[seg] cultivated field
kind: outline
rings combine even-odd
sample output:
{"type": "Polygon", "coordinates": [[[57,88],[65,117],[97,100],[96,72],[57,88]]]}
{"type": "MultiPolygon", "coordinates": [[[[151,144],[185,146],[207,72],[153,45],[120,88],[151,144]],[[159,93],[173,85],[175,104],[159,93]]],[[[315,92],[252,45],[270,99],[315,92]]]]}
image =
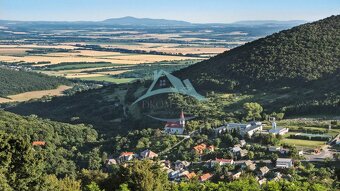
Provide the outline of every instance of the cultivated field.
{"type": "Polygon", "coordinates": [[[157,70],[163,67],[150,67],[150,65],[162,62],[173,62],[165,67],[170,71],[174,68],[177,69],[188,66],[182,63],[192,60],[191,64],[206,59],[252,40],[256,36],[248,36],[248,32],[232,31],[228,28],[216,30],[210,27],[202,29],[197,27],[183,29],[179,28],[114,28],[90,28],[74,29],[64,28],[51,30],[49,29],[43,30],[35,29],[34,31],[8,27],[0,28],[0,32],[10,33],[16,38],[0,39],[0,65],[4,65],[8,64],[12,67],[23,67],[41,72],[49,75],[62,76],[67,78],[71,78],[100,81],[117,82],[125,82],[135,78],[140,78],[143,71],[157,70]],[[120,74],[131,73],[138,68],[139,71],[137,77],[135,74],[122,77],[120,74]],[[141,64],[146,64],[141,67],[136,67],[141,64]],[[119,80],[111,80],[116,77],[119,80]],[[174,65],[178,62],[178,66],[174,65]]]}
{"type": "Polygon", "coordinates": [[[64,91],[73,87],[69,86],[62,85],[55,89],[49,90],[34,91],[22,93],[20,94],[8,96],[9,99],[4,98],[0,98],[0,103],[14,102],[18,102],[27,101],[33,99],[37,99],[41,98],[45,96],[62,96],[64,91]]]}

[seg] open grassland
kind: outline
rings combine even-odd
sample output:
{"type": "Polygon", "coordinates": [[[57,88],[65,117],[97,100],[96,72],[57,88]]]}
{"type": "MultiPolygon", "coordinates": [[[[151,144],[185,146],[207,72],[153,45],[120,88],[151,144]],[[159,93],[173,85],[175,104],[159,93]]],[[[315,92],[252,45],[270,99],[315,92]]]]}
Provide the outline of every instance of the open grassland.
{"type": "Polygon", "coordinates": [[[45,96],[61,96],[65,90],[72,88],[71,86],[62,85],[55,89],[49,90],[34,91],[22,93],[21,94],[6,96],[10,99],[4,98],[0,98],[0,103],[14,102],[18,102],[27,101],[33,99],[37,99],[41,98],[45,96]]]}
{"type": "Polygon", "coordinates": [[[322,146],[326,144],[326,142],[322,141],[307,140],[295,139],[290,139],[286,138],[282,140],[281,139],[281,143],[285,143],[286,144],[298,146],[302,147],[315,148],[322,146]]]}

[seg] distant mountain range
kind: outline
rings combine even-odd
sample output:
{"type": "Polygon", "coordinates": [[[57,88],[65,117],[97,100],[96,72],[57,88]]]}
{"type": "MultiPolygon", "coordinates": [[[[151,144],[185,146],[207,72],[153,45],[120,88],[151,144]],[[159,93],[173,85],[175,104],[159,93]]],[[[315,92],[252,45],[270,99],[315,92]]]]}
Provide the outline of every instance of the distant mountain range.
{"type": "Polygon", "coordinates": [[[126,16],[128,17],[117,18],[113,18],[102,21],[102,23],[104,23],[116,25],[136,25],[155,26],[185,26],[192,25],[192,23],[184,21],[173,20],[161,19],[140,18],[130,17],[132,16],[130,16],[126,16]]]}
{"type": "Polygon", "coordinates": [[[4,20],[0,20],[0,24],[4,25],[27,24],[39,24],[39,25],[43,24],[50,25],[107,25],[140,26],[186,26],[209,25],[238,25],[242,26],[249,25],[281,25],[294,26],[305,23],[308,21],[296,20],[288,21],[266,20],[239,21],[232,23],[194,23],[183,21],[176,20],[160,19],[143,18],[139,18],[128,16],[124,17],[118,18],[112,18],[101,21],[20,21],[4,20]]]}
{"type": "Polygon", "coordinates": [[[239,25],[298,25],[303,24],[308,22],[309,21],[301,20],[290,20],[286,21],[270,20],[247,20],[245,21],[240,21],[232,23],[232,24],[239,25]]]}

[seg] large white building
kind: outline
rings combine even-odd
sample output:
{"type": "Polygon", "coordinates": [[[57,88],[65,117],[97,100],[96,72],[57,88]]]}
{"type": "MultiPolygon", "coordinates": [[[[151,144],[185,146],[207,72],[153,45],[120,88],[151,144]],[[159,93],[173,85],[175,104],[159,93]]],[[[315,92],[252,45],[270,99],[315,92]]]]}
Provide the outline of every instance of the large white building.
{"type": "Polygon", "coordinates": [[[269,134],[270,133],[277,135],[283,135],[287,133],[288,133],[289,129],[287,128],[283,128],[277,127],[277,125],[275,121],[273,121],[272,124],[272,129],[269,130],[269,134]]]}
{"type": "Polygon", "coordinates": [[[279,168],[289,168],[293,166],[293,162],[292,159],[288,158],[278,158],[276,162],[276,167],[279,168]]]}
{"type": "Polygon", "coordinates": [[[263,127],[262,123],[261,122],[257,122],[253,121],[255,122],[245,123],[247,124],[235,123],[231,123],[227,124],[226,129],[226,131],[238,130],[242,136],[246,135],[247,133],[250,137],[257,131],[262,131],[263,127]]]}

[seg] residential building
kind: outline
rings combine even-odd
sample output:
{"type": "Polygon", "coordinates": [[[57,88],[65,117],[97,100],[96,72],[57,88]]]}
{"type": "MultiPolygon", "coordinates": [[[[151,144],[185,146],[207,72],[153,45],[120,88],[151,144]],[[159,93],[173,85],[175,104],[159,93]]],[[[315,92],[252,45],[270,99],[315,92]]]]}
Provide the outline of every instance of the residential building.
{"type": "Polygon", "coordinates": [[[174,171],[170,171],[169,175],[168,173],[168,177],[170,180],[174,180],[178,178],[179,178],[179,174],[182,172],[180,170],[176,170],[174,171]]]}
{"type": "Polygon", "coordinates": [[[248,152],[248,150],[244,149],[243,149],[239,152],[240,156],[240,157],[244,157],[247,156],[248,152]]]}
{"type": "Polygon", "coordinates": [[[250,170],[250,171],[254,171],[256,169],[256,165],[253,161],[249,160],[248,160],[244,162],[243,167],[244,168],[246,168],[250,170]]]}
{"type": "Polygon", "coordinates": [[[243,172],[239,172],[232,174],[231,178],[232,180],[236,180],[239,179],[242,173],[243,172]]]}
{"type": "Polygon", "coordinates": [[[271,170],[266,166],[262,167],[261,167],[258,172],[257,175],[260,176],[264,176],[271,170]]]}
{"type": "Polygon", "coordinates": [[[242,149],[238,146],[235,146],[232,148],[232,152],[235,154],[239,153],[242,149]]]}
{"type": "Polygon", "coordinates": [[[137,156],[132,152],[122,152],[118,158],[118,160],[120,163],[124,162],[129,161],[135,158],[137,156]]]}
{"type": "Polygon", "coordinates": [[[240,146],[242,147],[246,145],[246,141],[244,140],[240,140],[240,146]]]}
{"type": "Polygon", "coordinates": [[[282,176],[280,172],[275,172],[274,178],[271,180],[278,181],[282,178],[282,176]]]}
{"type": "Polygon", "coordinates": [[[205,174],[203,174],[203,175],[199,177],[199,181],[202,182],[206,181],[213,177],[213,174],[207,173],[205,174]]]}
{"type": "Polygon", "coordinates": [[[267,179],[265,178],[258,180],[258,183],[261,185],[267,182],[267,179]]]}
{"type": "Polygon", "coordinates": [[[147,149],[148,150],[143,151],[140,153],[140,157],[143,159],[152,159],[159,156],[157,155],[159,154],[157,154],[152,151],[147,149]]]}
{"type": "Polygon", "coordinates": [[[186,171],[182,171],[179,173],[179,177],[181,177],[185,176],[189,174],[189,171],[185,170],[186,171]]]}
{"type": "Polygon", "coordinates": [[[191,179],[197,176],[195,172],[191,172],[191,173],[185,175],[186,178],[190,180],[191,179]]]}
{"type": "Polygon", "coordinates": [[[218,165],[223,166],[223,165],[232,164],[230,165],[234,164],[234,163],[233,159],[225,159],[221,158],[223,159],[216,158],[215,160],[210,160],[210,167],[212,167],[218,164],[218,165]]]}
{"type": "Polygon", "coordinates": [[[44,141],[33,141],[32,144],[32,146],[45,146],[46,142],[44,141]]]}
{"type": "Polygon", "coordinates": [[[197,154],[201,154],[200,155],[204,154],[204,152],[213,152],[215,149],[216,148],[212,145],[207,147],[207,145],[203,143],[198,145],[194,147],[193,148],[193,152],[197,154]]]}
{"type": "Polygon", "coordinates": [[[293,166],[293,160],[289,158],[278,158],[276,162],[276,167],[279,168],[289,168],[293,166]]]}
{"type": "Polygon", "coordinates": [[[281,148],[280,146],[269,146],[268,149],[268,151],[273,152],[280,152],[281,148]]]}
{"type": "Polygon", "coordinates": [[[106,164],[110,166],[111,165],[116,165],[117,163],[117,161],[115,159],[111,158],[112,159],[108,159],[106,162],[106,164]]]}
{"type": "Polygon", "coordinates": [[[183,161],[177,160],[175,163],[175,170],[181,170],[185,169],[189,166],[190,166],[191,163],[187,161],[183,161]]]}

